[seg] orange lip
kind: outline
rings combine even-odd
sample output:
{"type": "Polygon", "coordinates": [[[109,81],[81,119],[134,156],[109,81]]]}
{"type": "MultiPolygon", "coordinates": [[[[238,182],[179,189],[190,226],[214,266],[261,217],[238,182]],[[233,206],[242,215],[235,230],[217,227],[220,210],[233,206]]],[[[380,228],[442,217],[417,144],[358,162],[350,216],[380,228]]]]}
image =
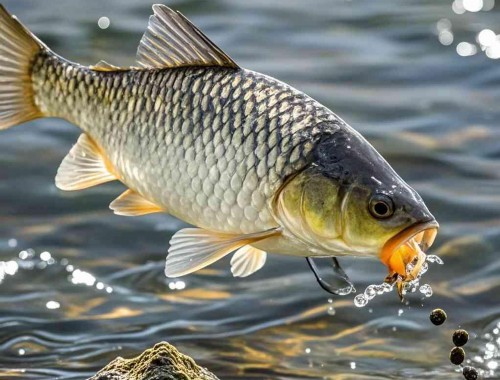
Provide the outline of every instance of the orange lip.
{"type": "Polygon", "coordinates": [[[402,276],[406,276],[406,265],[414,259],[414,255],[399,249],[404,244],[414,237],[421,246],[424,251],[432,245],[436,236],[439,225],[435,220],[416,224],[405,229],[387,241],[381,250],[380,259],[389,269],[390,273],[397,273],[402,276]]]}

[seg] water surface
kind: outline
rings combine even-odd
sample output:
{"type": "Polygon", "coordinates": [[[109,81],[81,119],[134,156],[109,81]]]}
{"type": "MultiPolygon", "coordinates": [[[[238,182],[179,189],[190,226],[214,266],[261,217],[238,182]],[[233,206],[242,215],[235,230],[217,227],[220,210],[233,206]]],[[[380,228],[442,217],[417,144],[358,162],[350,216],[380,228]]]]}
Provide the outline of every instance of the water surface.
{"type": "MultiPolygon", "coordinates": [[[[178,1],[167,3],[187,15],[242,66],[280,78],[311,95],[336,112],[368,138],[408,182],[420,192],[442,227],[432,251],[444,259],[444,267],[432,266],[424,281],[432,285],[435,295],[427,300],[416,294],[409,297],[409,304],[401,304],[394,293],[375,298],[366,308],[354,308],[351,297],[331,298],[318,287],[304,260],[272,255],[263,269],[247,279],[231,278],[228,258],[177,283],[163,276],[164,260],[170,236],[185,225],[172,217],[161,215],[132,218],[113,216],[107,206],[124,188],[119,184],[109,184],[77,193],[62,193],[53,186],[56,169],[80,133],[76,127],[57,119],[40,120],[0,133],[0,261],[14,261],[20,266],[15,275],[7,274],[0,286],[0,378],[5,379],[85,379],[118,355],[130,358],[163,339],[170,342],[224,379],[458,379],[462,377],[448,361],[452,331],[460,326],[469,330],[473,336],[466,348],[469,360],[491,378],[500,378],[496,365],[499,356],[500,288],[500,107],[500,61],[489,58],[480,48],[474,56],[460,57],[455,48],[460,41],[476,44],[476,35],[485,28],[500,34],[500,5],[487,12],[455,14],[449,1],[422,0],[248,1],[178,1]],[[454,40],[449,47],[439,42],[438,21],[449,18],[454,40]],[[429,311],[436,307],[445,308],[449,317],[446,324],[438,329],[428,322],[429,311]]],[[[151,0],[64,1],[4,0],[4,4],[60,55],[87,65],[105,59],[117,65],[132,65],[136,48],[151,12],[151,0]],[[109,29],[100,29],[96,22],[104,15],[112,21],[109,29]]],[[[377,260],[351,259],[342,262],[359,289],[382,280],[386,270],[377,260]]],[[[6,271],[15,272],[15,264],[9,263],[6,271]]]]}

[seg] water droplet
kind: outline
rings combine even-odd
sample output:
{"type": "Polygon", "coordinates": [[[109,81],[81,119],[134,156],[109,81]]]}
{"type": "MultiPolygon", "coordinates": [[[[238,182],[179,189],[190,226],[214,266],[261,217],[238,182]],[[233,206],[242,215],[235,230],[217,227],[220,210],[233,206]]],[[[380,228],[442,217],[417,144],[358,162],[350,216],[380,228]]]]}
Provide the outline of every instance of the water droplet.
{"type": "Polygon", "coordinates": [[[444,264],[443,260],[441,258],[436,255],[427,255],[426,257],[426,261],[430,263],[436,263],[442,265],[444,264]]]}
{"type": "Polygon", "coordinates": [[[367,305],[368,301],[364,294],[358,294],[354,299],[354,303],[356,307],[363,307],[367,305]]]}
{"type": "Polygon", "coordinates": [[[373,299],[376,295],[377,293],[374,285],[371,285],[367,287],[364,293],[365,297],[369,300],[373,299]]]}
{"type": "Polygon", "coordinates": [[[433,291],[430,285],[426,284],[425,284],[421,286],[420,285],[419,291],[427,297],[431,297],[433,293],[433,291]]]}
{"type": "Polygon", "coordinates": [[[350,362],[350,368],[352,369],[356,369],[356,363],[354,362],[350,362]]]}
{"type": "Polygon", "coordinates": [[[11,248],[15,248],[18,244],[17,240],[12,238],[8,240],[8,246],[11,248]]]}
{"type": "Polygon", "coordinates": [[[305,351],[306,354],[310,354],[311,353],[311,349],[310,348],[306,348],[305,351]]]}

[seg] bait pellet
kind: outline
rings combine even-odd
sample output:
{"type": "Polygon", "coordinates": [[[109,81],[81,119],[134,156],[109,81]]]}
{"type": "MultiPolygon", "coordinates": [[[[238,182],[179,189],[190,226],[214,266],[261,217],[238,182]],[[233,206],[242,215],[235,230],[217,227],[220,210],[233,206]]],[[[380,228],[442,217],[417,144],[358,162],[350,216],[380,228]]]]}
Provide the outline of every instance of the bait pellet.
{"type": "Polygon", "coordinates": [[[430,317],[431,322],[435,325],[441,325],[446,321],[447,317],[446,313],[441,309],[436,309],[431,312],[430,317]]]}
{"type": "Polygon", "coordinates": [[[463,346],[468,342],[469,336],[468,332],[467,331],[462,329],[457,329],[453,334],[452,338],[454,345],[459,347],[463,346]]]}
{"type": "Polygon", "coordinates": [[[466,380],[477,380],[478,378],[478,372],[475,368],[470,366],[467,366],[463,368],[463,375],[466,380]]]}
{"type": "Polygon", "coordinates": [[[465,358],[465,351],[460,347],[454,347],[451,351],[449,357],[452,364],[458,365],[462,364],[465,358]]]}

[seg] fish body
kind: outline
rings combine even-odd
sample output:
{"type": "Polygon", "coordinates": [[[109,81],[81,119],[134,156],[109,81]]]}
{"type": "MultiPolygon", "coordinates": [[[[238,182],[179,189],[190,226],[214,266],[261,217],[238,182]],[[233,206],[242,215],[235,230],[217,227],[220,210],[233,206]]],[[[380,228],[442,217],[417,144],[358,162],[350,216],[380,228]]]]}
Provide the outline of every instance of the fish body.
{"type": "Polygon", "coordinates": [[[240,67],[182,15],[157,4],[138,50],[137,67],[123,68],[104,62],[88,67],[69,62],[55,54],[1,7],[0,12],[0,130],[39,117],[60,117],[79,126],[84,132],[58,169],[56,184],[62,190],[78,190],[114,180],[120,180],[129,189],[109,205],[119,215],[140,215],[164,211],[197,227],[181,230],[172,238],[165,273],[173,277],[196,271],[236,250],[231,261],[234,276],[247,276],[264,266],[267,251],[299,256],[379,256],[393,274],[406,277],[406,265],[422,256],[410,241],[431,245],[437,224],[418,194],[401,179],[373,147],[357,132],[331,111],[307,95],[276,79],[240,67]]]}
{"type": "Polygon", "coordinates": [[[102,148],[116,176],[131,189],[186,222],[214,231],[244,234],[278,227],[271,205],[277,191],[291,174],[300,170],[310,161],[310,154],[316,140],[324,133],[332,133],[341,127],[343,122],[313,99],[277,80],[245,69],[215,68],[194,68],[190,67],[151,71],[137,70],[113,72],[98,72],[52,57],[40,56],[33,70],[36,105],[47,115],[64,118],[79,126],[102,148]]]}

